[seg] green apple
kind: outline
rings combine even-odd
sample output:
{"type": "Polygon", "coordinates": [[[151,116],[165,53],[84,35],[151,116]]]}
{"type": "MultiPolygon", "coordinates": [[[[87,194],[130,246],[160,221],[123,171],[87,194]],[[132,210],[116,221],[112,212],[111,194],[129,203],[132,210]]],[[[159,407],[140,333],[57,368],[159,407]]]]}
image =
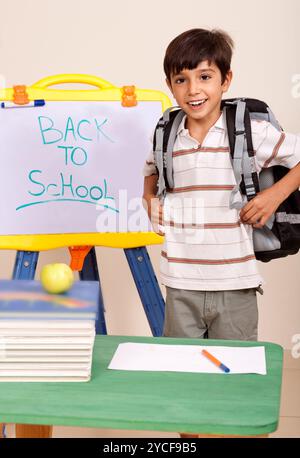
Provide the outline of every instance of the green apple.
{"type": "Polygon", "coordinates": [[[74,280],[74,275],[72,270],[67,264],[63,263],[53,263],[45,265],[42,269],[40,277],[41,283],[46,291],[50,293],[57,294],[65,292],[69,290],[73,284],[74,280]]]}

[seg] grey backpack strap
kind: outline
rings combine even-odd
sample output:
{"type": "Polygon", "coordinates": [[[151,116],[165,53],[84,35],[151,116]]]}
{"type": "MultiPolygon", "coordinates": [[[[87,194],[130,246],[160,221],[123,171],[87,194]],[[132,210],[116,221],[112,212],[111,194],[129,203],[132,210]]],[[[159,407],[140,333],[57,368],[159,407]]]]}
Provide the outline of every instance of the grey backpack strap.
{"type": "Polygon", "coordinates": [[[155,138],[156,146],[154,152],[154,160],[158,171],[157,196],[162,197],[165,195],[166,189],[165,181],[164,176],[163,152],[162,149],[163,143],[163,139],[164,131],[163,127],[158,124],[157,129],[156,127],[155,138]]]}
{"type": "Polygon", "coordinates": [[[276,128],[278,129],[276,130],[282,131],[282,128],[276,118],[274,114],[268,106],[268,108],[269,122],[276,128]]]}
{"type": "Polygon", "coordinates": [[[236,180],[236,184],[230,195],[229,205],[230,209],[238,209],[242,208],[244,204],[242,196],[240,192],[240,186],[242,179],[242,161],[244,150],[247,148],[245,134],[244,117],[246,105],[246,102],[242,100],[233,103],[237,104],[236,110],[235,123],[235,144],[232,162],[234,174],[236,180]]]}
{"type": "MultiPolygon", "coordinates": [[[[257,194],[253,180],[253,176],[256,172],[255,161],[253,156],[249,156],[246,131],[245,121],[246,109],[246,102],[240,98],[237,102],[235,125],[235,145],[233,157],[233,168],[236,180],[237,183],[232,192],[230,198],[230,208],[241,209],[246,203],[240,192],[240,186],[243,173],[243,178],[248,201],[257,194]]],[[[249,114],[248,116],[248,128],[251,128],[249,114]]]]}
{"type": "Polygon", "coordinates": [[[266,121],[272,124],[277,130],[282,131],[282,128],[276,118],[274,114],[268,106],[267,109],[267,113],[253,112],[250,113],[250,118],[254,120],[261,120],[266,121]]]}

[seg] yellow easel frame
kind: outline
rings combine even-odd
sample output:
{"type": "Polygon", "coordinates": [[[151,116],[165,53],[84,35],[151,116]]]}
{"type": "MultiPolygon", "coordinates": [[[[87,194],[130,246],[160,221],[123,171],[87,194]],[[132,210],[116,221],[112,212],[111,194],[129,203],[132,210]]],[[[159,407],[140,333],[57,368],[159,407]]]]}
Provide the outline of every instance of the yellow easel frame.
{"type": "MultiPolygon", "coordinates": [[[[27,251],[39,251],[52,249],[69,246],[80,246],[84,245],[97,246],[103,246],[121,248],[131,248],[153,244],[158,244],[162,243],[162,237],[150,232],[134,232],[130,233],[104,233],[60,234],[14,235],[0,236],[0,249],[13,249],[27,251]]],[[[38,99],[43,99],[46,101],[121,101],[122,99],[122,88],[115,86],[103,79],[95,76],[83,74],[58,74],[40,80],[31,86],[25,88],[30,101],[38,99]],[[68,83],[75,83],[92,85],[98,89],[75,90],[55,89],[49,89],[50,86],[68,83]]],[[[157,91],[135,88],[135,94],[137,98],[137,102],[142,101],[159,101],[162,105],[162,111],[171,106],[170,100],[164,93],[157,91]]],[[[7,101],[13,101],[14,89],[12,88],[0,89],[0,100],[7,101]]]]}

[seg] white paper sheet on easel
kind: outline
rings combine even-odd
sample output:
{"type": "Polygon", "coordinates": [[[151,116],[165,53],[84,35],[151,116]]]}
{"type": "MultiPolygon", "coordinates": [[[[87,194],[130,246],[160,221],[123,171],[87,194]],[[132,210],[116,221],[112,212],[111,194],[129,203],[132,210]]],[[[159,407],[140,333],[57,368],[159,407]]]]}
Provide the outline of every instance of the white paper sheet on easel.
{"type": "Polygon", "coordinates": [[[266,369],[265,350],[264,346],[248,347],[212,346],[150,344],[140,343],[128,343],[120,343],[108,367],[110,369],[136,371],[164,371],[187,372],[225,374],[222,370],[205,357],[201,352],[203,348],[211,353],[216,358],[230,369],[230,374],[254,373],[262,375],[266,375],[266,369]]]}

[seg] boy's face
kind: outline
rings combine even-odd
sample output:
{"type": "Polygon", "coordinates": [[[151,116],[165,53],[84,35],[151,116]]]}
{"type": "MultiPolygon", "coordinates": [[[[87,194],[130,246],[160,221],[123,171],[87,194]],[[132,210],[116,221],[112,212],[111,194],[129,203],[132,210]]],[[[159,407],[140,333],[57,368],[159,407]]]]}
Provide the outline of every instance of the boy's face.
{"type": "Polygon", "coordinates": [[[191,70],[185,69],[178,74],[172,74],[170,82],[167,79],[167,84],[178,104],[182,108],[189,118],[197,121],[208,120],[216,121],[220,114],[220,105],[223,93],[228,90],[232,77],[232,72],[229,71],[223,84],[220,70],[213,62],[203,61],[196,68],[191,70]]]}

